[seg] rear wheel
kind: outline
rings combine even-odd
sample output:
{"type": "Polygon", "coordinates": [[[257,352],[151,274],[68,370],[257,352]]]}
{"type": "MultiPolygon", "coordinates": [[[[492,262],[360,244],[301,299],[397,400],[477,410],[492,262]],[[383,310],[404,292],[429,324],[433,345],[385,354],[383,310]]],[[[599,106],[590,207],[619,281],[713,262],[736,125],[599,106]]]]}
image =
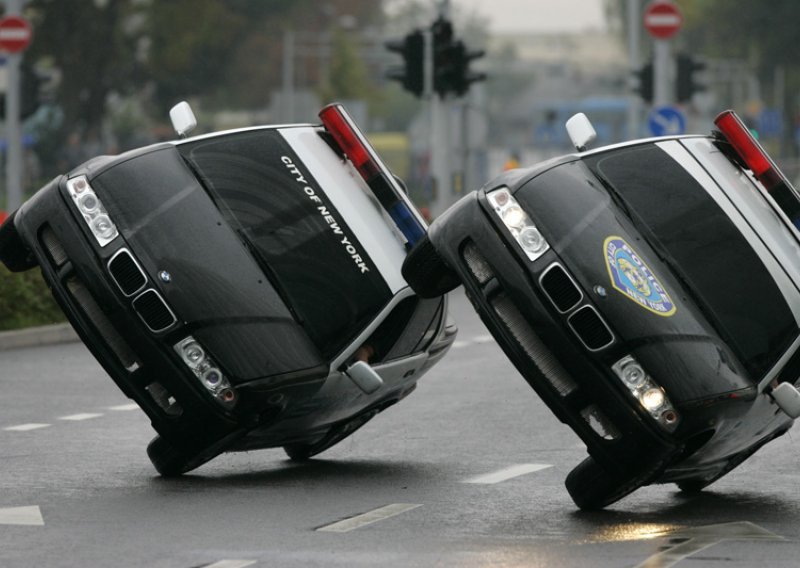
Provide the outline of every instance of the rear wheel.
{"type": "Polygon", "coordinates": [[[242,435],[242,431],[236,431],[199,451],[187,451],[177,448],[164,438],[160,436],[153,438],[147,448],[147,454],[158,473],[165,477],[176,477],[188,472],[206,463],[223,452],[231,443],[242,435]]]}
{"type": "Polygon", "coordinates": [[[14,220],[16,212],[7,218],[0,226],[0,259],[11,272],[22,272],[33,268],[38,265],[32,252],[22,238],[16,228],[14,220]]]}
{"type": "Polygon", "coordinates": [[[572,499],[579,508],[585,510],[595,510],[600,509],[615,502],[629,494],[641,486],[646,480],[641,476],[631,476],[614,473],[608,471],[589,456],[574,468],[569,474],[566,479],[565,485],[572,499]]]}
{"type": "Polygon", "coordinates": [[[308,443],[298,443],[286,445],[283,448],[288,457],[293,461],[305,461],[318,454],[330,448],[348,437],[378,414],[379,410],[373,410],[358,416],[343,424],[333,426],[325,436],[316,442],[308,443]]]}
{"type": "Polygon", "coordinates": [[[424,298],[432,298],[441,296],[453,290],[461,284],[456,274],[445,262],[436,251],[427,234],[425,234],[414,246],[408,254],[402,266],[402,272],[403,276],[415,293],[424,298]]]}

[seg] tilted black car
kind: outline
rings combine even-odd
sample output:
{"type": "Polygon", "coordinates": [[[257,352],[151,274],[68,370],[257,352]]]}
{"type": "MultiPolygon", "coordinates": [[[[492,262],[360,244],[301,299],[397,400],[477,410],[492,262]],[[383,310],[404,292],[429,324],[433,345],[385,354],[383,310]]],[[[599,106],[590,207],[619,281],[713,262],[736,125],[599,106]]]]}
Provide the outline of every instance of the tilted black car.
{"type": "Polygon", "coordinates": [[[435,296],[461,283],[491,333],[522,375],[561,421],[569,425],[585,443],[590,455],[569,474],[565,485],[579,508],[602,508],[645,484],[675,482],[685,491],[699,490],[724,475],[765,444],[786,432],[800,412],[795,384],[800,374],[800,234],[793,224],[800,218],[797,194],[735,115],[726,111],[717,120],[720,130],[710,137],[688,136],[642,140],[570,155],[532,167],[508,172],[460,200],[431,224],[427,235],[407,257],[402,273],[422,296],[435,296]]]}
{"type": "Polygon", "coordinates": [[[305,459],[337,443],[375,415],[413,392],[419,378],[446,353],[457,332],[447,321],[446,298],[420,299],[406,284],[399,270],[408,248],[424,231],[425,224],[401,187],[339,104],[322,110],[323,124],[249,128],[153,145],[116,156],[101,156],[50,182],[15,212],[0,228],[0,257],[12,271],[39,267],[68,320],[117,385],[145,411],[158,434],[147,451],[157,470],[164,475],[182,474],[222,452],[282,446],[292,459],[305,459]]]}

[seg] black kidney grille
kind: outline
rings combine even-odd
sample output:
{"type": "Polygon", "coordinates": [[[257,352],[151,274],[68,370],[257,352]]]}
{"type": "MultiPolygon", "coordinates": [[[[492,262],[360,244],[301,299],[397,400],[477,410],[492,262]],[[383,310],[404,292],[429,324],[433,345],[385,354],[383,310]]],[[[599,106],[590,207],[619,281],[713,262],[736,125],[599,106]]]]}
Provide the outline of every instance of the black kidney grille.
{"type": "Polygon", "coordinates": [[[146,285],[147,279],[144,273],[138,265],[131,254],[127,249],[122,249],[112,257],[108,264],[109,272],[116,283],[125,296],[131,296],[141,290],[146,285]]]}
{"type": "Polygon", "coordinates": [[[593,307],[589,306],[584,306],[575,312],[568,318],[568,322],[573,331],[589,350],[596,351],[606,347],[615,341],[611,331],[593,307]]]}
{"type": "Polygon", "coordinates": [[[148,289],[133,300],[132,305],[140,317],[152,332],[160,332],[165,330],[172,326],[177,321],[175,316],[158,293],[152,289],[148,289]]]}
{"type": "Polygon", "coordinates": [[[540,278],[540,284],[547,296],[559,312],[565,313],[579,304],[582,298],[583,294],[572,278],[560,264],[554,264],[547,268],[540,278]]]}

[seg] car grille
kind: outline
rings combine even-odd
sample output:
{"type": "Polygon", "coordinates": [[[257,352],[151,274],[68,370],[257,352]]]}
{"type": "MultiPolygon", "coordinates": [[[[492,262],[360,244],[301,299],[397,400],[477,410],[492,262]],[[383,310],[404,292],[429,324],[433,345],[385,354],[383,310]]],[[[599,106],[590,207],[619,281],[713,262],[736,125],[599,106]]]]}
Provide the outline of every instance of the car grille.
{"type": "Polygon", "coordinates": [[[580,308],[571,315],[567,320],[573,331],[587,348],[592,351],[596,351],[608,346],[614,341],[614,337],[610,329],[592,306],[587,305],[580,308]]]}
{"type": "Polygon", "coordinates": [[[542,274],[540,278],[540,284],[547,297],[560,313],[566,313],[578,305],[582,299],[583,295],[580,289],[564,268],[559,264],[555,263],[546,269],[542,274]]]}
{"type": "Polygon", "coordinates": [[[118,332],[112,323],[103,312],[87,288],[75,277],[66,280],[66,286],[70,294],[80,307],[122,365],[130,372],[136,371],[140,365],[133,351],[118,332]]]}
{"type": "Polygon", "coordinates": [[[123,248],[118,251],[111,259],[108,263],[108,269],[114,281],[125,296],[131,296],[142,290],[147,283],[147,279],[144,273],[136,261],[128,250],[123,248]]]}
{"type": "Polygon", "coordinates": [[[173,313],[158,293],[153,289],[148,289],[135,298],[132,303],[134,309],[143,321],[151,331],[156,333],[164,331],[176,323],[177,319],[173,313]]]}
{"type": "Polygon", "coordinates": [[[541,341],[531,326],[504,292],[491,299],[492,307],[504,325],[530,360],[545,377],[561,396],[566,396],[577,388],[577,384],[561,365],[557,359],[541,341]]]}

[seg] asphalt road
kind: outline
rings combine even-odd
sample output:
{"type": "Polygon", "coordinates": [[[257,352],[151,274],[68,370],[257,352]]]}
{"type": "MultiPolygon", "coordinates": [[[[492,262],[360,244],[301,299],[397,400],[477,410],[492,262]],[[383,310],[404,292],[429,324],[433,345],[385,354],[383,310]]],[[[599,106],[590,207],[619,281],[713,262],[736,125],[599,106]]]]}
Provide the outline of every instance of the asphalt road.
{"type": "Polygon", "coordinates": [[[800,492],[798,488],[798,434],[790,432],[698,496],[683,497],[674,486],[647,486],[601,513],[577,512],[562,483],[567,474],[586,454],[576,435],[554,418],[507,361],[459,292],[452,300],[452,313],[461,331],[449,356],[423,378],[416,392],[369,423],[356,434],[306,465],[289,462],[280,449],[223,455],[181,479],[159,479],[144,452],[153,432],[143,412],[131,406],[79,342],[0,352],[0,567],[87,567],[242,568],[246,566],[351,566],[664,567],[668,566],[793,567],[800,565],[800,492]]]}

